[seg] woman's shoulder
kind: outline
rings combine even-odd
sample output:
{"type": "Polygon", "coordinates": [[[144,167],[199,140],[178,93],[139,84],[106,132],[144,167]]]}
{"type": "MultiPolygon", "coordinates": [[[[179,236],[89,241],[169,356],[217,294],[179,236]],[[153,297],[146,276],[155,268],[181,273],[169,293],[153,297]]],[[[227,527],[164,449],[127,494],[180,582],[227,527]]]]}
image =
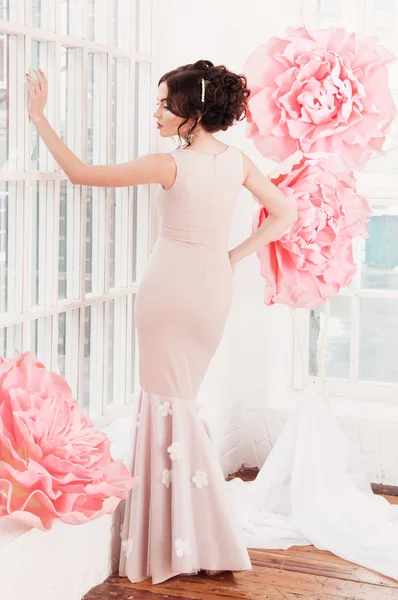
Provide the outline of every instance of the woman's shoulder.
{"type": "Polygon", "coordinates": [[[169,163],[175,163],[177,158],[184,156],[184,163],[187,159],[190,162],[196,158],[199,160],[203,157],[210,157],[214,156],[219,157],[225,157],[225,159],[232,156],[236,160],[237,160],[241,168],[243,177],[242,184],[244,183],[249,173],[255,166],[254,162],[249,157],[246,153],[236,146],[228,144],[226,150],[214,155],[210,154],[202,154],[192,150],[188,150],[182,147],[178,147],[174,149],[167,154],[172,156],[169,163]]]}
{"type": "Polygon", "coordinates": [[[181,147],[178,147],[168,152],[162,152],[156,153],[157,159],[161,174],[161,182],[163,189],[171,187],[171,184],[175,179],[177,175],[177,164],[181,161],[180,168],[192,168],[192,162],[201,161],[208,161],[209,157],[215,156],[222,158],[235,157],[233,161],[238,161],[239,165],[236,163],[237,168],[241,169],[242,175],[242,185],[253,165],[252,160],[241,150],[236,146],[229,144],[225,150],[214,155],[201,153],[181,147]]]}

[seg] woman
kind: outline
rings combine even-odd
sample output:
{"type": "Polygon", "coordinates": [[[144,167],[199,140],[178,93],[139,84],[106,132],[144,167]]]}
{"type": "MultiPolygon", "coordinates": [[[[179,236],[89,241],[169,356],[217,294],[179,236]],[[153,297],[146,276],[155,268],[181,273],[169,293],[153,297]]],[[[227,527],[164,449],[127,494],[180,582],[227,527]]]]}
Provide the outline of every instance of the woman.
{"type": "Polygon", "coordinates": [[[151,577],[154,584],[184,573],[250,570],[251,561],[227,496],[223,474],[206,428],[197,414],[196,396],[211,359],[219,345],[232,300],[234,270],[236,263],[263,245],[278,239],[296,220],[295,209],[287,198],[261,173],[250,159],[237,148],[218,141],[213,134],[229,127],[246,115],[248,94],[246,78],[204,59],[164,74],[158,85],[158,107],[154,113],[161,137],[178,136],[186,141],[170,153],[153,153],[123,164],[88,166],[78,159],[61,141],[43,115],[47,94],[47,79],[43,72],[37,71],[38,82],[28,75],[29,114],[43,141],[73,184],[113,187],[157,183],[156,205],[160,216],[160,232],[136,295],[135,316],[138,336],[140,389],[138,400],[138,419],[134,443],[133,472],[139,479],[126,502],[119,573],[135,582],[151,577]],[[229,252],[227,247],[229,230],[235,202],[243,184],[267,210],[270,216],[256,232],[229,252]]]}

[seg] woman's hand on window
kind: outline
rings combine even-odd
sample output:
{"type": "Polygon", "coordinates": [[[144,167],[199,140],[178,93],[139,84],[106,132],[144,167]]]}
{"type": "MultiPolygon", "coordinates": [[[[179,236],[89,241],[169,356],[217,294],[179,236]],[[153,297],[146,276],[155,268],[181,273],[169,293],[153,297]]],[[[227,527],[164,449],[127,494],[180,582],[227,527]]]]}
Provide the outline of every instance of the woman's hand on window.
{"type": "Polygon", "coordinates": [[[34,70],[38,79],[37,81],[27,73],[25,78],[28,91],[28,112],[31,119],[39,118],[43,115],[48,96],[48,83],[47,78],[43,71],[36,69],[34,70]]]}

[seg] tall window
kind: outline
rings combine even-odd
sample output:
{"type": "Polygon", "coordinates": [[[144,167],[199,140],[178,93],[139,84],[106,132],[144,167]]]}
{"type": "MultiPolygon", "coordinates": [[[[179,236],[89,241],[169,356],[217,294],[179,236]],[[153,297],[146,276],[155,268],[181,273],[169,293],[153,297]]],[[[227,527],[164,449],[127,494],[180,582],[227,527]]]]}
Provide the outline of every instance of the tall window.
{"type": "MultiPolygon", "coordinates": [[[[352,283],[330,299],[330,311],[325,359],[325,368],[330,391],[356,398],[396,398],[398,389],[398,142],[398,119],[396,119],[384,145],[387,155],[373,157],[364,172],[356,174],[359,189],[369,200],[374,214],[370,218],[368,231],[369,237],[354,240],[354,257],[358,268],[352,283]]],[[[345,27],[362,39],[374,36],[392,52],[398,55],[398,0],[358,0],[346,3],[341,0],[317,0],[317,4],[305,2],[307,27],[345,27]]],[[[302,312],[302,330],[307,340],[307,380],[320,387],[320,362],[321,340],[325,323],[324,304],[314,310],[302,312]]],[[[398,107],[398,63],[389,66],[390,82],[395,103],[398,107]]],[[[297,343],[295,354],[296,387],[302,387],[300,347],[297,343]]]]}
{"type": "Polygon", "coordinates": [[[133,318],[136,287],[148,256],[149,199],[150,185],[114,189],[72,185],[54,161],[27,116],[24,73],[39,66],[46,72],[49,82],[49,98],[45,113],[55,130],[78,157],[88,164],[124,162],[150,152],[151,112],[152,105],[151,0],[0,0],[0,356],[14,356],[14,350],[32,350],[47,367],[65,377],[82,407],[93,417],[109,414],[130,403],[137,386],[136,338],[133,318]]]}

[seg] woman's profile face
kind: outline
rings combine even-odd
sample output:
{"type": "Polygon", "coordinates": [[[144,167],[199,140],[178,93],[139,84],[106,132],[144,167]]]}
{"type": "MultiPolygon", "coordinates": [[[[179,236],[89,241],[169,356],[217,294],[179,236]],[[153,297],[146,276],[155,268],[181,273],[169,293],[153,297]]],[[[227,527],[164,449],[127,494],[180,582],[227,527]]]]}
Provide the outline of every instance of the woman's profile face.
{"type": "MultiPolygon", "coordinates": [[[[157,109],[153,114],[154,118],[156,118],[158,124],[163,126],[159,128],[160,135],[163,137],[178,136],[178,126],[186,119],[175,115],[169,110],[167,102],[168,89],[166,82],[162,82],[158,87],[157,98],[157,109]]],[[[181,127],[180,132],[181,137],[184,137],[185,133],[191,124],[188,122],[183,126],[181,127]]]]}

